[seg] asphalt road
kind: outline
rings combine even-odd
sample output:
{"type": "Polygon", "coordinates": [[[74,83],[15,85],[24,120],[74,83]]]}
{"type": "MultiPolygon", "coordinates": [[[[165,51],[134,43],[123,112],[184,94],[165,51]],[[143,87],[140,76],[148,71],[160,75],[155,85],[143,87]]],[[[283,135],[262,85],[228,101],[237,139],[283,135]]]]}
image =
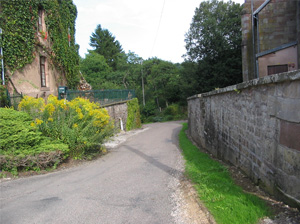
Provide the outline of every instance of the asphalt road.
{"type": "Polygon", "coordinates": [[[81,223],[122,224],[129,223],[133,224],[160,223],[166,224],[177,223],[180,218],[176,212],[176,203],[174,196],[177,186],[178,179],[182,174],[182,157],[177,146],[177,135],[181,128],[180,122],[167,122],[147,125],[146,130],[130,137],[127,141],[112,150],[106,155],[94,161],[62,171],[31,177],[7,181],[0,183],[0,224],[21,224],[34,223],[38,224],[51,223],[68,223],[72,224],[81,223]]]}

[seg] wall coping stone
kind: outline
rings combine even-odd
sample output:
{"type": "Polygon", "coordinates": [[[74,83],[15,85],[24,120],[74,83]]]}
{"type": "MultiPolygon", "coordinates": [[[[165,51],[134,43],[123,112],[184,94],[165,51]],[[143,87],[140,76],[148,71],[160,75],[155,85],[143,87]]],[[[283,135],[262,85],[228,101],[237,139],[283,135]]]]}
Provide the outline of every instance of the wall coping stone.
{"type": "Polygon", "coordinates": [[[287,72],[264,77],[255,79],[249,81],[226,87],[214,90],[209,92],[198,94],[195,95],[187,98],[188,101],[191,100],[203,97],[206,97],[225,93],[234,91],[239,93],[239,91],[248,88],[255,86],[265,85],[270,84],[284,82],[298,80],[300,80],[300,70],[296,70],[296,71],[287,72]]]}
{"type": "Polygon", "coordinates": [[[128,102],[129,101],[133,99],[128,99],[130,100],[127,100],[115,102],[108,104],[100,105],[100,108],[104,108],[117,105],[119,104],[123,104],[128,102]]]}

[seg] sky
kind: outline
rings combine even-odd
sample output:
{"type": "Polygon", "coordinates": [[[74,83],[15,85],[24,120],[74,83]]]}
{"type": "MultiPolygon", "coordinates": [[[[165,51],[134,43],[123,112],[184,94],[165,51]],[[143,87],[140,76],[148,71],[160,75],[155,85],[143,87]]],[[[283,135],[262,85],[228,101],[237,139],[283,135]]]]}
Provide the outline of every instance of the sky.
{"type": "MultiPolygon", "coordinates": [[[[88,51],[93,49],[89,44],[91,35],[95,30],[98,24],[103,28],[109,30],[121,44],[123,49],[127,53],[130,51],[145,59],[155,57],[175,63],[179,63],[183,62],[182,55],[186,53],[185,44],[185,35],[188,31],[197,6],[198,8],[202,0],[110,0],[72,0],[77,7],[78,14],[76,21],[76,43],[80,45],[79,55],[84,58],[88,51]]],[[[245,0],[233,0],[234,2],[243,4],[245,0]]]]}

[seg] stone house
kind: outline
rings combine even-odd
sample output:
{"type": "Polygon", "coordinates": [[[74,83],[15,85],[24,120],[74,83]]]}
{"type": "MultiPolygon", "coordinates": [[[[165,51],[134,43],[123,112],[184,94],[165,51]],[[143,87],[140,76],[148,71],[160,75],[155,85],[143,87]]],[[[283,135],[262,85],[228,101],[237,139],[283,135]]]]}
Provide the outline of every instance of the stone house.
{"type": "Polygon", "coordinates": [[[5,83],[10,93],[20,93],[35,97],[46,97],[51,94],[58,95],[58,86],[67,86],[70,88],[76,88],[80,82],[79,62],[80,58],[78,52],[79,46],[75,42],[75,23],[77,15],[77,9],[72,0],[56,1],[30,0],[32,1],[16,0],[1,0],[0,9],[0,27],[3,31],[0,40],[0,47],[3,48],[3,53],[5,77],[5,83]]]}
{"type": "Polygon", "coordinates": [[[300,69],[300,1],[292,0],[245,0],[244,7],[242,14],[242,47],[243,69],[243,81],[248,81],[252,79],[263,77],[269,75],[300,69]]]}
{"type": "Polygon", "coordinates": [[[36,36],[36,44],[34,53],[35,57],[32,63],[27,65],[11,74],[9,70],[6,72],[10,78],[7,84],[9,92],[11,93],[15,92],[20,93],[34,97],[42,97],[44,98],[51,94],[57,95],[57,90],[59,85],[66,85],[67,82],[64,74],[60,70],[56,68],[52,62],[48,51],[45,51],[45,49],[51,49],[52,45],[47,28],[45,22],[45,10],[41,8],[38,11],[38,16],[36,36]]]}

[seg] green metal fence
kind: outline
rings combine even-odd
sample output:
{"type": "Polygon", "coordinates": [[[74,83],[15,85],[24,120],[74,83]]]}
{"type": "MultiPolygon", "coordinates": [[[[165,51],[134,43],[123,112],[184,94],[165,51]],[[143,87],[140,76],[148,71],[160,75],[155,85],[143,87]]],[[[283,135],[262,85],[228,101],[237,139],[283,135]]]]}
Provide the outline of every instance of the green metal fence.
{"type": "Polygon", "coordinates": [[[93,90],[85,91],[71,90],[67,90],[66,95],[66,99],[69,101],[75,98],[79,97],[88,99],[92,102],[96,102],[101,104],[99,105],[105,105],[117,102],[128,100],[135,98],[135,91],[133,90],[93,90]]]}
{"type": "Polygon", "coordinates": [[[22,93],[20,94],[12,94],[12,95],[8,93],[8,98],[9,106],[12,107],[17,110],[18,106],[20,102],[23,98],[23,94],[22,93]]]}

